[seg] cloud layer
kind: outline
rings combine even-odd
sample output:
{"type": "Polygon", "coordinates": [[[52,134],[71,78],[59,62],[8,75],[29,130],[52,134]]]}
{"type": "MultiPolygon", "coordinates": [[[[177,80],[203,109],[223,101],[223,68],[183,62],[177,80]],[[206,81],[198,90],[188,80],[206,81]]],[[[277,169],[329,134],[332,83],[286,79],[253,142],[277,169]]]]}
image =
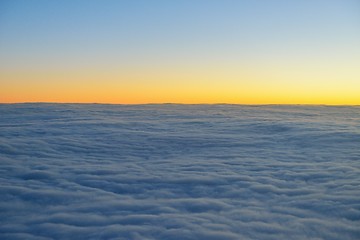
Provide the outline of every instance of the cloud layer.
{"type": "Polygon", "coordinates": [[[220,239],[360,239],[360,107],[199,105],[146,105],[20,104],[10,105],[2,104],[0,110],[0,239],[220,239]]]}

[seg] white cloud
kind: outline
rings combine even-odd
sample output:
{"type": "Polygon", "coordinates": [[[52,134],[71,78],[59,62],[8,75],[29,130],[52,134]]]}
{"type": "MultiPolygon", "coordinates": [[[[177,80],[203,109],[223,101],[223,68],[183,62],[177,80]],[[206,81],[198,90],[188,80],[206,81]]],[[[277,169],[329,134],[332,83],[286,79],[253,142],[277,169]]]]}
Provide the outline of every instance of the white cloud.
{"type": "Polygon", "coordinates": [[[304,239],[358,239],[360,235],[359,225],[360,219],[360,171],[358,162],[360,158],[360,107],[196,105],[116,105],[4,104],[0,107],[0,239],[233,239],[304,239]]]}

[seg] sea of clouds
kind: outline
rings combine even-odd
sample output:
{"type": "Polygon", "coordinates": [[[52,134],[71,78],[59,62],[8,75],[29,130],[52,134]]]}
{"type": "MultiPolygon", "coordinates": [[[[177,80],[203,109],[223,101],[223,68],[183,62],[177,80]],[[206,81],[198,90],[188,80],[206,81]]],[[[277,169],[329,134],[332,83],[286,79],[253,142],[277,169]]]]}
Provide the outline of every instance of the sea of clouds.
{"type": "Polygon", "coordinates": [[[360,239],[360,107],[331,106],[270,106],[214,105],[110,105],[88,104],[0,104],[0,239],[132,239],[136,240],[191,239],[221,240],[258,239],[360,239]]]}

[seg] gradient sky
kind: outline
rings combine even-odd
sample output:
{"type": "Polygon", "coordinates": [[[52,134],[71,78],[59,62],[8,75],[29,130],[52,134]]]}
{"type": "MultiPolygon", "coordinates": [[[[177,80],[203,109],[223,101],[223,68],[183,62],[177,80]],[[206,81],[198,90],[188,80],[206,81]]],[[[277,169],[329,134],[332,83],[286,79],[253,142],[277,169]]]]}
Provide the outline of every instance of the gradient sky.
{"type": "Polygon", "coordinates": [[[36,0],[0,0],[0,102],[88,102],[111,103],[229,103],[252,104],[280,103],[291,104],[360,104],[360,1],[356,0],[194,0],[130,0],[126,1],[96,0],[66,0],[58,1],[36,0]]]}

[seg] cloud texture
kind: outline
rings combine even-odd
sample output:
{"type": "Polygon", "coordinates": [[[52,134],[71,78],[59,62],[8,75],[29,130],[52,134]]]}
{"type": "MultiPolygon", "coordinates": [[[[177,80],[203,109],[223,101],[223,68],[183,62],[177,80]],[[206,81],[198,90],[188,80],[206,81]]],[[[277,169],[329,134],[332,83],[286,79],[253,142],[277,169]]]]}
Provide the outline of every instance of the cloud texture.
{"type": "Polygon", "coordinates": [[[190,239],[360,239],[360,107],[200,105],[131,105],[47,104],[1,104],[0,112],[0,239],[9,239],[190,239]]]}

